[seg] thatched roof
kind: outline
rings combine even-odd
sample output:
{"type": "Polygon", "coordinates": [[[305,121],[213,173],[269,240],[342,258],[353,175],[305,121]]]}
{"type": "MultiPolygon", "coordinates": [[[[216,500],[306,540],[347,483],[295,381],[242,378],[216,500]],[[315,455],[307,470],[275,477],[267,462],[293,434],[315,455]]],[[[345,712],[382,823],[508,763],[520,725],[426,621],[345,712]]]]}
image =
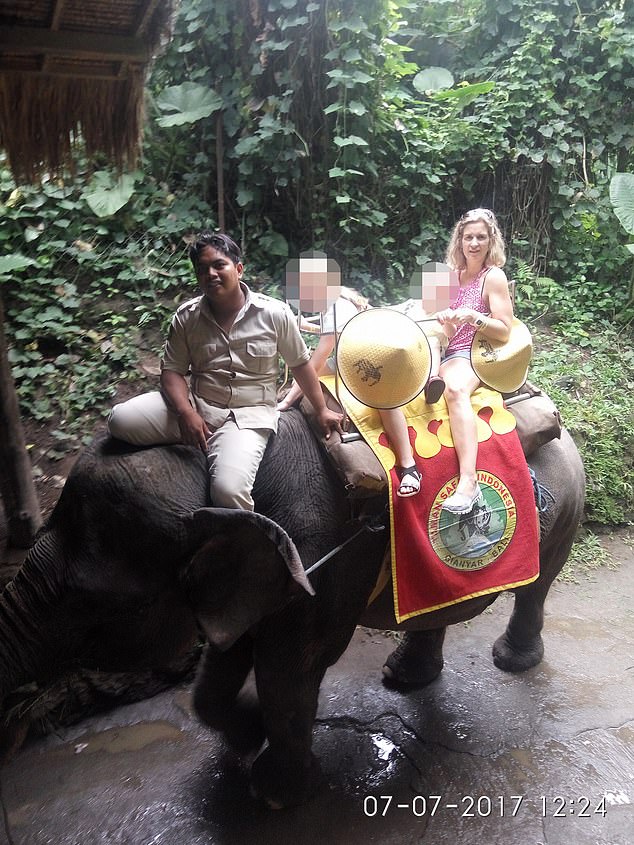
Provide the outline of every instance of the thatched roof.
{"type": "Polygon", "coordinates": [[[32,181],[45,172],[54,173],[71,164],[73,144],[81,138],[89,156],[101,151],[120,168],[133,165],[139,149],[143,111],[143,89],[147,68],[162,39],[166,38],[175,2],[171,0],[0,0],[0,147],[6,150],[11,168],[17,180],[32,181]]]}

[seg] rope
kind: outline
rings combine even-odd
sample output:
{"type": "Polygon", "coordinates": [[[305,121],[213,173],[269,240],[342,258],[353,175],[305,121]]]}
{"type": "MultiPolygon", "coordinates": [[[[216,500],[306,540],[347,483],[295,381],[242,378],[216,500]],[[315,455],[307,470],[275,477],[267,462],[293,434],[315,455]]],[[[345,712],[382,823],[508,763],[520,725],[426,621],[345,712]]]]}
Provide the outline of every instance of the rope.
{"type": "Polygon", "coordinates": [[[379,521],[382,517],[382,515],[374,518],[374,522],[367,522],[353,535],[341,544],[334,548],[308,568],[304,573],[308,576],[337,554],[360,535],[366,531],[376,533],[385,530],[385,524],[379,521]]]}
{"type": "Polygon", "coordinates": [[[532,481],[536,506],[539,513],[542,514],[546,513],[551,505],[555,503],[555,498],[549,490],[538,482],[534,470],[529,466],[529,473],[532,481]]]}

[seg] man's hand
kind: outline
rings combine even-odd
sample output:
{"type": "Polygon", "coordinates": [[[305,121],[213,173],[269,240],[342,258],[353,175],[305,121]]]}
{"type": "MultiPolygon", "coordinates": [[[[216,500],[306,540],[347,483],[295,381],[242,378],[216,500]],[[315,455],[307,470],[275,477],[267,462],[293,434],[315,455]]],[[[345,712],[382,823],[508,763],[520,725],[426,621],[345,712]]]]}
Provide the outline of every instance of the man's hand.
{"type": "Polygon", "coordinates": [[[189,410],[181,412],[178,416],[178,421],[181,434],[182,442],[188,445],[197,446],[207,455],[207,441],[212,433],[209,429],[203,418],[190,405],[189,410]]]}
{"type": "Polygon", "coordinates": [[[328,440],[333,429],[343,433],[341,426],[343,415],[330,410],[326,405],[319,382],[311,361],[290,369],[295,379],[315,410],[326,439],[328,440]]]}
{"type": "Polygon", "coordinates": [[[344,433],[341,424],[343,418],[343,414],[331,410],[325,406],[317,415],[319,423],[321,427],[326,439],[329,439],[332,431],[335,430],[342,434],[344,433]]]}

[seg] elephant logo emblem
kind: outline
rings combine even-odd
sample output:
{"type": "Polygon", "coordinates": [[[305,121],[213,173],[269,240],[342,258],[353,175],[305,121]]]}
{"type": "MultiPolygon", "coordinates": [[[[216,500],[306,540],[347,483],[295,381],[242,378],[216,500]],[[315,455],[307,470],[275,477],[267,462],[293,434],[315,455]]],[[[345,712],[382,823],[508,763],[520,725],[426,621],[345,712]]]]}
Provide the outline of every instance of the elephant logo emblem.
{"type": "Polygon", "coordinates": [[[361,376],[361,381],[366,382],[370,388],[381,380],[382,374],[381,375],[382,365],[375,365],[366,358],[359,358],[354,364],[357,374],[361,376]]]}
{"type": "Polygon", "coordinates": [[[507,548],[515,532],[517,517],[516,505],[506,485],[496,476],[486,471],[478,471],[478,480],[483,494],[468,514],[453,514],[442,509],[443,502],[455,489],[458,479],[457,475],[441,488],[431,507],[428,528],[431,544],[438,557],[450,568],[465,571],[472,571],[482,569],[494,562],[507,548]]]}
{"type": "Polygon", "coordinates": [[[498,357],[497,350],[495,350],[487,340],[481,337],[478,342],[480,353],[482,357],[485,362],[489,363],[497,361],[498,357]]]}

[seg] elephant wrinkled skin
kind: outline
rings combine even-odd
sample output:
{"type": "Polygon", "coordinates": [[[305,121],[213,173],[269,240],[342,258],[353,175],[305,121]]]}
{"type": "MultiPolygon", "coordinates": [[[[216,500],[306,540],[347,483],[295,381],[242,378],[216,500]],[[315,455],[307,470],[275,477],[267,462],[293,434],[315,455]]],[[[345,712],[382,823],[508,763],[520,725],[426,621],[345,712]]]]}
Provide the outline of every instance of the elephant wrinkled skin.
{"type": "MultiPolygon", "coordinates": [[[[325,672],[344,652],[358,623],[409,632],[383,669],[388,683],[418,685],[432,681],[442,669],[442,644],[445,626],[474,617],[495,598],[488,595],[395,624],[389,584],[381,597],[367,609],[388,540],[387,531],[363,531],[307,580],[303,570],[357,532],[343,490],[299,411],[283,413],[278,434],[272,437],[255,482],[256,514],[209,507],[205,457],[195,449],[178,445],[138,450],[101,436],[77,461],[50,519],[14,580],[0,598],[0,701],[19,686],[31,681],[45,682],[78,664],[113,671],[164,666],[193,644],[200,625],[209,639],[198,672],[193,701],[199,716],[241,749],[268,741],[252,767],[253,792],[274,807],[299,803],[311,793],[318,767],[310,749],[319,688],[325,672]],[[240,692],[251,667],[255,672],[257,707],[240,692]]],[[[540,544],[541,575],[536,582],[516,590],[515,607],[506,631],[493,646],[496,665],[508,671],[521,671],[538,663],[542,656],[543,603],[550,585],[567,558],[583,508],[584,480],[581,459],[565,430],[561,440],[544,445],[530,461],[539,480],[554,496],[540,544]]]]}

